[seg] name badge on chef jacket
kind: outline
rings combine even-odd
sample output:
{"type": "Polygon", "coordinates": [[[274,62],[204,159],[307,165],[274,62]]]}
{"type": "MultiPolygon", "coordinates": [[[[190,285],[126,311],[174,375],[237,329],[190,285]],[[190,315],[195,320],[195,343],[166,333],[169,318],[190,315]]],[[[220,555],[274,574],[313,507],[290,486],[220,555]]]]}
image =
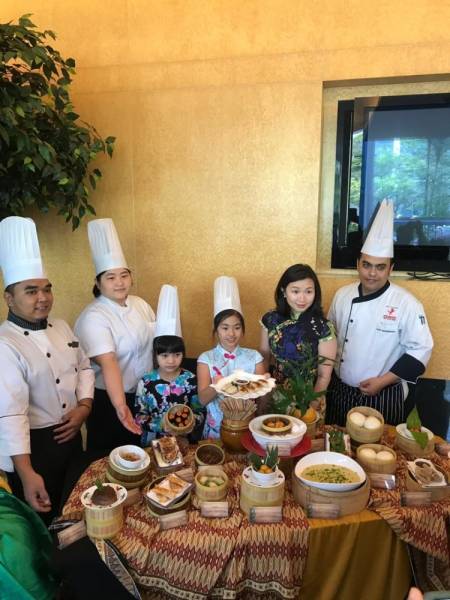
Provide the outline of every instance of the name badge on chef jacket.
{"type": "Polygon", "coordinates": [[[377,331],[389,333],[394,333],[398,331],[399,316],[397,307],[389,305],[385,305],[382,316],[379,320],[377,324],[377,331]]]}

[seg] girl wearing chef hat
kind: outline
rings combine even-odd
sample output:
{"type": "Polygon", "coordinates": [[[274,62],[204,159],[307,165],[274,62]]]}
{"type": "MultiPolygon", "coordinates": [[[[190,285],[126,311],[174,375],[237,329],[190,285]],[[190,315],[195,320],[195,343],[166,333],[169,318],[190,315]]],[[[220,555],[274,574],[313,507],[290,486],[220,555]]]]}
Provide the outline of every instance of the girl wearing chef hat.
{"type": "Polygon", "coordinates": [[[155,316],[151,307],[143,299],[129,294],[132,284],[132,278],[113,221],[109,219],[96,219],[88,223],[88,236],[96,274],[94,290],[95,300],[84,309],[74,327],[84,349],[93,362],[96,375],[95,395],[92,411],[87,422],[87,449],[109,449],[126,444],[139,443],[141,430],[133,418],[135,392],[138,381],[152,366],[152,346],[155,322],[155,316]]]}
{"type": "Polygon", "coordinates": [[[236,279],[231,277],[221,276],[214,281],[214,317],[213,332],[217,338],[217,344],[215,348],[201,354],[198,359],[197,370],[199,397],[201,404],[208,406],[203,438],[220,438],[220,428],[223,416],[220,406],[222,398],[209,384],[218,382],[221,378],[230,375],[235,369],[241,369],[249,373],[264,374],[263,358],[258,351],[240,347],[239,343],[245,332],[245,324],[241,307],[238,286],[236,279]]]}
{"type": "Polygon", "coordinates": [[[142,377],[138,384],[136,394],[136,421],[142,428],[141,444],[145,447],[152,441],[165,433],[165,415],[171,407],[177,404],[184,404],[191,408],[195,417],[194,432],[190,438],[196,441],[200,439],[203,427],[205,410],[198,400],[196,375],[180,366],[185,356],[185,346],[182,336],[177,288],[170,285],[164,285],[161,290],[158,304],[155,337],[153,343],[153,351],[154,369],[142,377]]]}

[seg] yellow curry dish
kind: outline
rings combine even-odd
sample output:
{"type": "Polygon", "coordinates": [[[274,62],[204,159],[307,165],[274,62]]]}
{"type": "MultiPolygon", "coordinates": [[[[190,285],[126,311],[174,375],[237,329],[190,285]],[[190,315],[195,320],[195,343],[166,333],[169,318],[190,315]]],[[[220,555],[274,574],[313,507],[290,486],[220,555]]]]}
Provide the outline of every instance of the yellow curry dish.
{"type": "Polygon", "coordinates": [[[353,483],[357,483],[361,481],[361,479],[355,471],[343,466],[331,464],[316,464],[306,468],[299,474],[301,478],[306,479],[304,480],[320,483],[332,483],[336,484],[353,483]]]}

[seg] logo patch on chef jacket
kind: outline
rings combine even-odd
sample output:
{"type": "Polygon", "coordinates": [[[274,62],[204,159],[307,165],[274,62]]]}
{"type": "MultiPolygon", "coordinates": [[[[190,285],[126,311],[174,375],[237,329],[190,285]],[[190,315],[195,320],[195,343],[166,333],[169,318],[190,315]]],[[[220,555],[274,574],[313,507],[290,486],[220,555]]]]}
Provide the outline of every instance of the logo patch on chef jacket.
{"type": "Polygon", "coordinates": [[[397,307],[391,306],[386,306],[385,314],[383,315],[383,319],[390,321],[396,321],[397,319],[397,307]]]}

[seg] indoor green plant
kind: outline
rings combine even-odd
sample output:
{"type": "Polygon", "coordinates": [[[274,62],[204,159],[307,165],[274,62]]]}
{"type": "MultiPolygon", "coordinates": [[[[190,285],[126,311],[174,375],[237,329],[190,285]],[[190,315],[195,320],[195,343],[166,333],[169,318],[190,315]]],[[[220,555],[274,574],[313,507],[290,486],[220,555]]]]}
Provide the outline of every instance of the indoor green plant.
{"type": "Polygon", "coordinates": [[[28,15],[23,15],[17,25],[10,23],[0,25],[0,218],[10,215],[20,215],[33,204],[43,213],[54,207],[75,229],[86,213],[96,214],[93,206],[88,202],[90,191],[88,185],[94,190],[102,172],[97,168],[89,169],[89,164],[100,153],[112,154],[115,137],[108,137],[103,140],[92,126],[79,120],[79,115],[74,112],[69,93],[75,66],[74,58],[64,59],[49,43],[48,38],[55,39],[55,33],[49,30],[42,32],[36,30],[28,15]]]}
{"type": "Polygon", "coordinates": [[[275,413],[282,414],[289,414],[303,419],[307,422],[314,422],[317,418],[317,413],[310,406],[313,401],[323,396],[326,392],[314,390],[318,366],[324,362],[331,360],[325,357],[314,355],[310,344],[303,343],[303,353],[304,357],[302,361],[285,361],[283,367],[288,376],[284,383],[278,387],[273,394],[273,408],[275,413]]]}

